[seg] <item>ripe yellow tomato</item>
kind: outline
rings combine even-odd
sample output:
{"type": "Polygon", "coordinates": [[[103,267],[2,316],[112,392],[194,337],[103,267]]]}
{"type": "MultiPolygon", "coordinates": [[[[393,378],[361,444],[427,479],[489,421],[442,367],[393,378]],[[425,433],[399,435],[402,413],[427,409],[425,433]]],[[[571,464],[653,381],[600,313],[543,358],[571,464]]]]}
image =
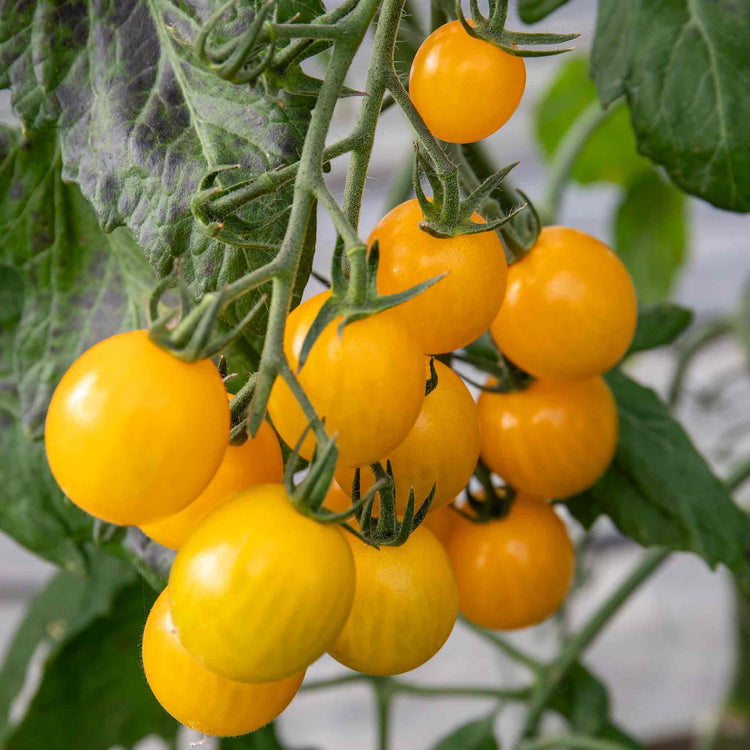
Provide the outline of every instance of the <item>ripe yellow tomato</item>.
{"type": "Polygon", "coordinates": [[[280,448],[274,431],[267,422],[263,422],[255,437],[238,446],[229,446],[218,470],[206,489],[189,505],[177,514],[141,526],[142,531],[158,543],[175,550],[179,548],[204,517],[231,497],[233,493],[257,484],[280,483],[283,477],[283,462],[280,448]]]}
{"type": "Polygon", "coordinates": [[[484,628],[509,630],[526,627],[541,622],[557,610],[567,594],[574,570],[574,550],[565,527],[549,503],[518,493],[506,517],[482,523],[474,523],[458,516],[445,546],[454,568],[458,585],[460,611],[470,621],[484,628]]]}
{"type": "Polygon", "coordinates": [[[445,546],[459,515],[448,506],[444,506],[428,513],[423,523],[435,536],[445,546]]]}
{"type": "MultiPolygon", "coordinates": [[[[336,433],[340,465],[349,466],[365,465],[380,459],[398,445],[406,436],[417,418],[424,397],[425,383],[423,358],[415,341],[398,317],[389,310],[347,325],[339,336],[340,319],[336,319],[325,328],[313,346],[298,378],[319,416],[324,419],[328,434],[336,433]]],[[[307,421],[292,392],[281,378],[276,379],[268,406],[273,424],[288,445],[295,446],[307,425],[307,421]]],[[[305,337],[321,306],[330,294],[326,292],[308,300],[292,311],[287,320],[284,345],[286,355],[295,371],[305,337]]],[[[302,446],[301,455],[308,460],[312,457],[315,444],[313,435],[309,433],[302,446]]]]}
{"type": "Polygon", "coordinates": [[[459,21],[452,21],[438,28],[427,37],[418,50],[412,64],[409,81],[410,97],[430,131],[440,139],[454,143],[472,143],[492,134],[508,121],[520,103],[526,83],[526,71],[523,59],[509,54],[491,43],[475,38],[468,34],[459,21]]]}
{"type": "Polygon", "coordinates": [[[480,396],[478,406],[480,425],[482,458],[487,465],[515,489],[538,497],[551,498],[564,498],[582,491],[596,482],[609,466],[615,451],[618,433],[618,416],[615,402],[610,390],[601,377],[578,381],[534,381],[526,390],[502,394],[484,391],[480,396]]]}
{"type": "Polygon", "coordinates": [[[219,737],[237,736],[255,731],[277,717],[289,704],[297,692],[304,677],[304,671],[279,681],[256,684],[239,682],[225,678],[209,670],[189,654],[181,644],[170,614],[167,589],[159,597],[152,608],[145,626],[142,647],[143,666],[149,686],[162,707],[182,724],[198,732],[219,737]]]}
{"type": "Polygon", "coordinates": [[[637,302],[633,283],[623,263],[605,244],[582,232],[566,227],[545,227],[528,255],[510,267],[505,301],[491,328],[492,335],[505,355],[521,368],[540,378],[574,380],[602,374],[616,364],[628,349],[634,335],[637,317],[637,302]]]}
{"type": "MultiPolygon", "coordinates": [[[[460,377],[449,367],[438,361],[434,362],[439,384],[425,397],[419,416],[405,440],[383,459],[391,462],[396,487],[397,511],[402,514],[408,502],[410,487],[415,489],[415,509],[427,498],[434,484],[436,489],[430,510],[437,509],[452,501],[463,489],[470,479],[479,458],[480,444],[479,425],[476,404],[460,377]]],[[[360,472],[361,492],[365,492],[374,482],[374,477],[369,467],[363,467],[360,472]]],[[[342,487],[351,488],[354,473],[353,469],[342,468],[336,472],[342,487]]],[[[426,366],[426,378],[430,375],[429,360],[426,366]]]]}
{"type": "Polygon", "coordinates": [[[170,607],[182,644],[201,664],[230,679],[251,682],[269,682],[294,675],[307,667],[335,643],[353,603],[355,578],[353,558],[338,526],[321,524],[295,511],[282,485],[260,485],[244,490],[204,519],[178,551],[169,579],[170,607]]]}
{"type": "Polygon", "coordinates": [[[230,417],[225,388],[216,367],[209,359],[187,364],[150,341],[145,329],[114,335],[84,352],[63,376],[52,397],[45,425],[45,444],[49,464],[56,481],[73,502],[92,515],[114,524],[137,525],[181,511],[203,491],[217,470],[228,446],[230,417]]]}
{"type": "MultiPolygon", "coordinates": [[[[437,354],[452,351],[470,343],[487,330],[500,309],[506,290],[507,266],[501,242],[494,231],[448,238],[436,238],[419,228],[423,215],[417,199],[412,199],[401,204],[389,212],[375,227],[368,241],[370,245],[377,239],[379,244],[378,290],[383,294],[397,293],[444,274],[442,279],[412,299],[394,308],[412,330],[425,354],[437,354]]],[[[473,218],[476,223],[484,220],[476,213],[473,218]]]]}
{"type": "Polygon", "coordinates": [[[395,675],[414,669],[427,661],[439,651],[452,631],[457,616],[458,600],[455,578],[444,548],[429,530],[419,526],[403,546],[374,548],[347,533],[346,538],[353,552],[356,571],[356,590],[354,604],[345,626],[329,653],[339,662],[356,671],[376,675],[395,675]]]}

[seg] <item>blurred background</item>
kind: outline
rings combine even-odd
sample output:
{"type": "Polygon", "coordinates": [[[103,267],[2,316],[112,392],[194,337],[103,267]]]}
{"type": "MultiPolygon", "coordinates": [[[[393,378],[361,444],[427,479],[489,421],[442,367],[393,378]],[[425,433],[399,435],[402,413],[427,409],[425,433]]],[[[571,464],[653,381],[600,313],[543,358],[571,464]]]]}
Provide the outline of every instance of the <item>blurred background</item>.
{"type": "MultiPolygon", "coordinates": [[[[733,594],[730,576],[723,570],[711,571],[695,556],[674,554],[614,619],[585,655],[584,664],[609,685],[614,721],[646,743],[667,747],[688,747],[687,738],[706,732],[722,706],[737,659],[733,594]]],[[[704,202],[687,198],[684,210],[686,232],[669,277],[652,295],[665,296],[696,311],[695,329],[722,316],[739,314],[749,270],[750,218],[717,210],[704,202]]],[[[739,337],[728,335],[706,347],[688,368],[677,412],[695,442],[722,477],[750,452],[750,386],[747,351],[739,337]]],[[[367,685],[300,694],[279,721],[279,736],[291,746],[339,750],[375,748],[374,703],[367,685]]],[[[592,534],[585,558],[586,576],[561,617],[512,636],[513,640],[542,657],[553,654],[566,630],[577,626],[637,561],[643,550],[600,521],[592,534]]],[[[539,105],[566,60],[554,57],[527,61],[527,90],[520,108],[508,124],[487,142],[497,165],[520,160],[512,180],[535,200],[542,196],[547,170],[535,123],[539,105]]],[[[430,684],[515,685],[523,676],[511,662],[459,624],[445,648],[428,664],[410,675],[411,680],[430,684]]],[[[488,713],[492,701],[400,697],[396,703],[392,733],[394,750],[424,749],[461,723],[488,713]]],[[[4,650],[30,598],[42,588],[55,569],[0,534],[0,653],[4,650]]],[[[382,117],[370,173],[360,231],[364,237],[383,214],[390,186],[412,154],[410,130],[395,106],[382,117]]],[[[586,185],[572,184],[565,194],[560,220],[615,245],[614,218],[622,198],[622,188],[604,181],[586,185]]],[[[684,343],[638,355],[628,367],[637,378],[667,396],[684,343]]],[[[582,32],[575,55],[586,58],[596,16],[595,0],[575,0],[543,22],[545,30],[582,32]]],[[[316,269],[326,276],[335,235],[325,215],[321,214],[316,269]]],[[[349,132],[359,107],[357,98],[341,100],[330,140],[349,132]]],[[[309,680],[341,675],[345,670],[326,657],[307,671],[309,680]]],[[[510,706],[497,724],[501,741],[514,736],[520,717],[510,706]]],[[[363,87],[369,48],[363,47],[348,84],[354,88],[363,87]]],[[[329,177],[336,197],[342,196],[347,159],[340,159],[329,177]]],[[[6,91],[0,92],[0,121],[13,122],[6,91]]],[[[737,493],[738,502],[750,502],[750,485],[737,493]]],[[[138,750],[159,748],[158,741],[144,740],[138,750]]],[[[186,731],[184,748],[200,739],[186,731]]],[[[429,0],[416,0],[415,7],[428,10],[429,0]]],[[[311,279],[307,294],[321,290],[311,279]]],[[[641,209],[644,221],[649,221],[649,206],[641,209]]],[[[132,657],[140,658],[135,643],[132,657]]]]}

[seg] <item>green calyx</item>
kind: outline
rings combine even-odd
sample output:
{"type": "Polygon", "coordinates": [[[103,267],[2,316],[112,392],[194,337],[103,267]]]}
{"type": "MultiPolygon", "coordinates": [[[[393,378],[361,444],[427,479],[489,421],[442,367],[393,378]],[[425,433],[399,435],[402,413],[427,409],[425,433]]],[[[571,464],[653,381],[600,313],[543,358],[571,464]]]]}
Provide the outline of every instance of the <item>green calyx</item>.
{"type": "Polygon", "coordinates": [[[360,526],[360,531],[349,530],[370,546],[399,546],[405,543],[412,532],[421,524],[430,508],[435,492],[435,485],[415,513],[415,497],[413,488],[410,489],[407,505],[402,519],[398,519],[396,511],[396,494],[394,476],[389,460],[385,468],[378,462],[370,465],[377,481],[364,497],[360,497],[360,469],[356,470],[352,488],[353,508],[357,508],[354,514],[360,526]],[[380,501],[379,514],[373,518],[372,513],[376,492],[380,501]]]}
{"type": "Polygon", "coordinates": [[[462,0],[455,0],[455,15],[469,35],[493,44],[509,54],[522,57],[540,57],[560,54],[572,50],[572,48],[562,48],[542,50],[534,49],[524,49],[522,45],[529,46],[547,46],[561,44],[577,38],[579,34],[563,34],[516,32],[505,29],[508,6],[507,0],[489,0],[489,14],[486,18],[479,9],[477,0],[470,0],[471,22],[465,17],[462,7],[462,0]]]}
{"type": "Polygon", "coordinates": [[[482,486],[482,494],[473,494],[467,486],[465,493],[466,500],[471,512],[467,512],[454,506],[450,507],[472,523],[483,523],[504,518],[509,512],[517,492],[509,486],[497,487],[493,482],[491,472],[481,460],[477,464],[474,474],[482,486]]]}
{"type": "Polygon", "coordinates": [[[494,378],[496,383],[490,386],[475,381],[462,373],[462,377],[468,382],[484,391],[496,393],[507,393],[521,391],[527,388],[534,380],[533,376],[527,373],[503,356],[489,332],[485,332],[480,338],[465,347],[461,352],[452,354],[454,358],[488,374],[494,378]]]}
{"type": "Polygon", "coordinates": [[[447,180],[436,170],[415,143],[415,156],[413,178],[414,190],[424,218],[420,225],[422,230],[437,238],[443,238],[480,233],[497,230],[509,222],[526,208],[526,204],[517,205],[506,214],[486,222],[476,222],[473,215],[479,210],[508,174],[517,166],[518,162],[509,165],[490,176],[480,184],[465,198],[461,200],[451,181],[447,180]],[[432,190],[432,197],[426,196],[422,184],[422,178],[426,178],[432,190]]]}

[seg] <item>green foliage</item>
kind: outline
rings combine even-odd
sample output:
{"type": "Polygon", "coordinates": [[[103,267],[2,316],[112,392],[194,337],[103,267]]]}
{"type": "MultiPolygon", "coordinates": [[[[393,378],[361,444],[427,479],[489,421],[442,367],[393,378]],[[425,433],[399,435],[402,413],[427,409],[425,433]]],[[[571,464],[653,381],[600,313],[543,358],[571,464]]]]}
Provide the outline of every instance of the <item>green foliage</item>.
{"type": "Polygon", "coordinates": [[[613,463],[602,479],[589,490],[567,501],[568,508],[578,520],[589,528],[601,513],[608,515],[622,532],[645,546],[655,545],[670,549],[689,551],[701,556],[711,567],[723,562],[746,585],[750,584],[750,562],[745,554],[750,544],[750,517],[735,505],[727,488],[712,472],[683,429],[671,416],[668,409],[653,391],[638,384],[616,369],[606,376],[617,402],[620,424],[618,445],[613,463]]]}
{"type": "Polygon", "coordinates": [[[741,212],[750,211],[750,130],[746,127],[750,117],[750,56],[747,52],[747,40],[750,33],[750,4],[741,0],[673,0],[669,2],[600,0],[596,33],[592,53],[591,68],[602,103],[606,105],[626,95],[639,150],[665,168],[674,182],[684,190],[720,207],[741,212]]]}
{"type": "Polygon", "coordinates": [[[220,743],[220,750],[284,750],[283,746],[279,740],[275,731],[275,727],[272,723],[252,733],[241,737],[222,739],[220,743]]]}
{"type": "Polygon", "coordinates": [[[654,171],[649,171],[635,179],[628,185],[617,211],[615,221],[615,249],[631,273],[641,304],[652,304],[667,297],[685,260],[687,251],[686,200],[684,194],[665,181],[654,171]]]}
{"type": "Polygon", "coordinates": [[[648,307],[639,309],[637,325],[634,337],[627,354],[651,349],[669,344],[676,340],[691,323],[693,318],[692,312],[688,309],[672,303],[662,303],[648,307]]]}
{"type": "Polygon", "coordinates": [[[498,750],[499,745],[494,736],[494,728],[496,713],[495,712],[483,718],[473,721],[462,726],[441,740],[434,746],[433,750],[498,750]]]}
{"type": "MultiPolygon", "coordinates": [[[[634,136],[626,108],[619,108],[591,136],[576,160],[572,173],[573,179],[583,184],[604,181],[624,185],[637,176],[650,170],[650,166],[647,160],[637,155],[634,136]]],[[[589,108],[596,105],[596,88],[588,73],[587,59],[580,57],[570,57],[560,66],[558,74],[537,107],[535,123],[536,133],[546,159],[552,159],[566,134],[577,119],[589,108]]]]}
{"type": "Polygon", "coordinates": [[[555,10],[568,2],[570,0],[519,0],[518,9],[521,20],[525,23],[532,24],[544,18],[555,10]]]}

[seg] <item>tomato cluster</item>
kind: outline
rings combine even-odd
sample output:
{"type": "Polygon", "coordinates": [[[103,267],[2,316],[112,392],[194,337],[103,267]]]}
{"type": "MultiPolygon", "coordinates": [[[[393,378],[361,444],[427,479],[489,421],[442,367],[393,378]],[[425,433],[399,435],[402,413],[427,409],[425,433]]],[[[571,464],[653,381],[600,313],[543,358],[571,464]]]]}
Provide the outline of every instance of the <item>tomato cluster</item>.
{"type": "MultiPolygon", "coordinates": [[[[393,492],[374,498],[373,514],[404,516],[411,493],[417,506],[431,497],[429,514],[406,538],[375,545],[352,516],[344,524],[322,523],[319,511],[292,504],[278,437],[308,460],[316,460],[315,439],[292,389],[278,377],[269,396],[269,421],[241,446],[230,445],[230,409],[222,378],[212,361],[183,362],[153,343],[145,330],[109,337],[81,355],[64,376],[51,401],[46,426],[46,449],[52,473],[70,500],[105,522],[138,526],[155,541],[177,550],[168,585],[149,614],[143,641],[143,663],[148,682],[163,707],[189,727],[222,737],[250,732],[275,718],[295,696],[307,667],[326,652],[351,669],[374,675],[394,675],[416,668],[434,656],[450,635],[459,610],[471,621],[488,628],[515,629],[541,622],[557,609],[566,595],[573,572],[573,549],[565,527],[549,501],[575,494],[595,482],[611,461],[617,438],[617,411],[602,374],[622,357],[634,332],[636,309],[632,284],[621,262],[604,244],[572,228],[546,227],[528,254],[508,268],[502,243],[494,231],[440,238],[423,231],[421,206],[415,199],[398,206],[380,221],[369,240],[379,246],[376,284],[381,294],[397,293],[439,276],[435,285],[401,305],[346,324],[338,317],[323,328],[300,367],[303,343],[330,292],[317,295],[292,310],[285,325],[284,354],[338,449],[337,477],[324,501],[328,513],[351,510],[353,492],[366,493],[375,481],[368,464],[387,464],[393,492]],[[476,402],[452,364],[451,354],[490,330],[504,356],[531,377],[516,389],[489,381],[476,402]],[[472,499],[473,513],[449,506],[469,483],[480,459],[508,485],[509,508],[472,499]]],[[[442,139],[465,142],[484,137],[507,121],[521,97],[525,79],[523,60],[469,35],[455,22],[430,36],[414,60],[410,94],[429,127],[442,139]],[[471,94],[476,79],[482,79],[482,96],[471,94]],[[483,88],[488,80],[499,88],[496,96],[483,88]]]]}

